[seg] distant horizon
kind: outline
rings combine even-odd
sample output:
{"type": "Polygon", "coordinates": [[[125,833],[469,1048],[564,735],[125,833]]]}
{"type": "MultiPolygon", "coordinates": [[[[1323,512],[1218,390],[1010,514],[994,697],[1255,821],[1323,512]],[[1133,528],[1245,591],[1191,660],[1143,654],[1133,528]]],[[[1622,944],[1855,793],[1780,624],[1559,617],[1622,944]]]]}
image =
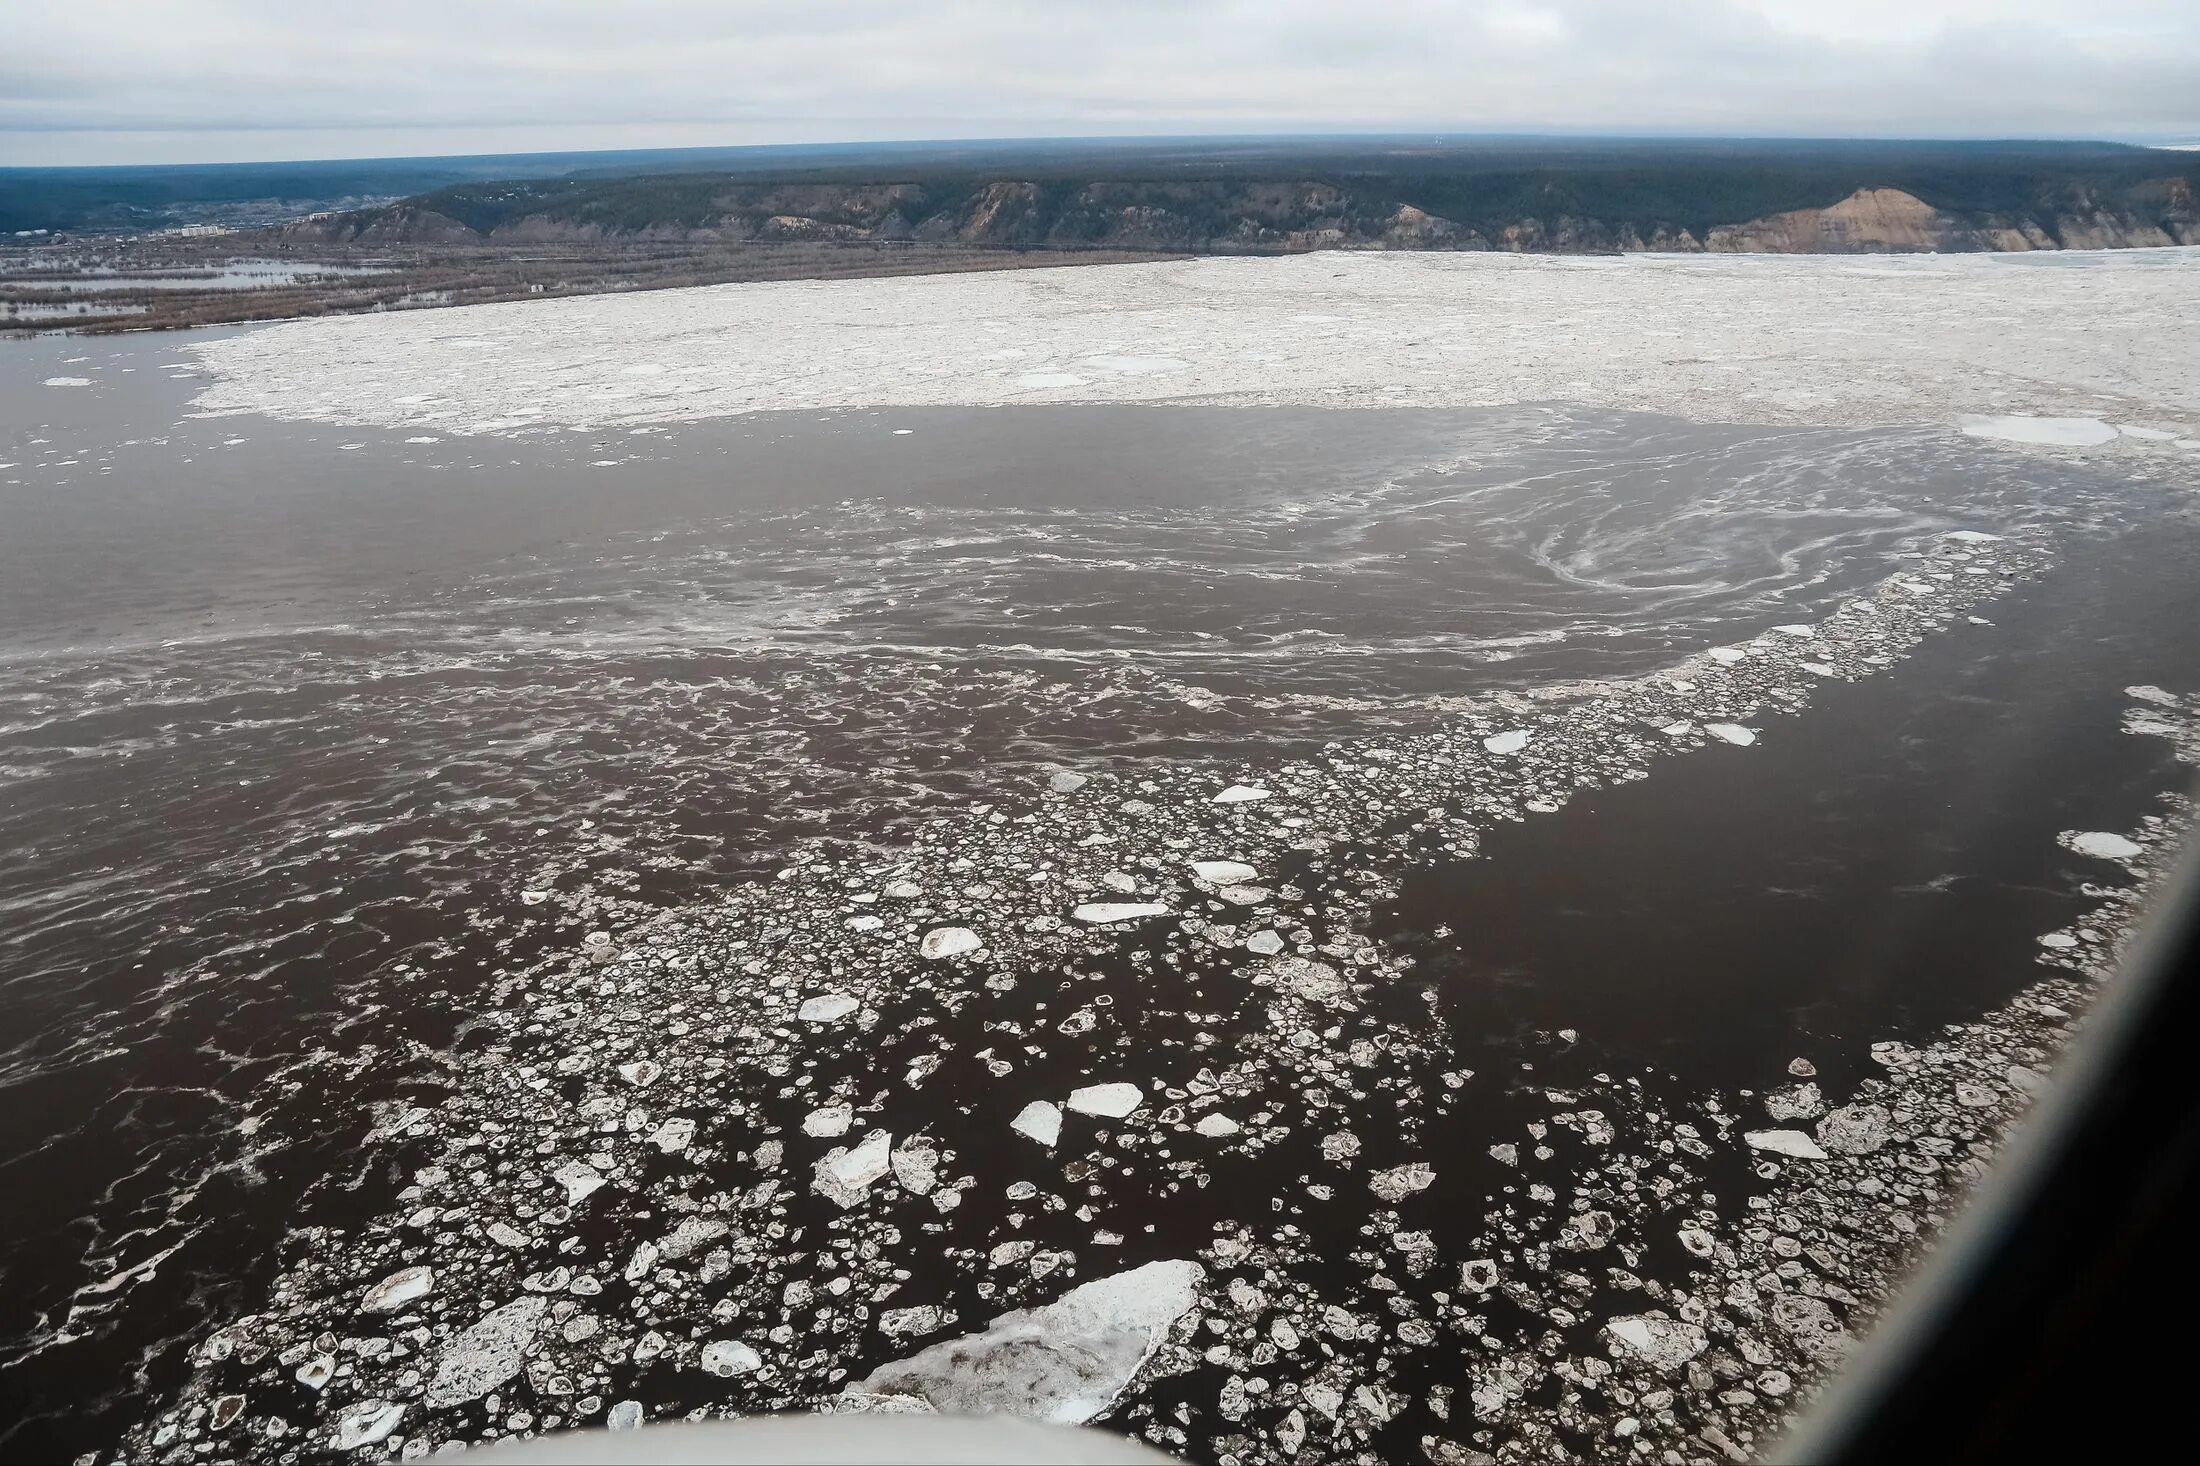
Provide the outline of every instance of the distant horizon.
{"type": "MultiPolygon", "coordinates": [[[[915,137],[832,137],[764,142],[696,142],[557,147],[457,148],[423,151],[326,151],[276,155],[107,159],[99,161],[21,161],[0,157],[0,172],[307,166],[322,164],[405,164],[561,157],[696,154],[756,154],[875,150],[918,152],[934,149],[1064,146],[1382,142],[1461,145],[1481,141],[1524,142],[1806,143],[2111,146],[2160,151],[2200,151],[2200,138],[2139,137],[2078,134],[1734,131],[1541,127],[1338,126],[1284,130],[939,134],[915,137]]],[[[0,155],[12,135],[0,130],[0,155]]]]}

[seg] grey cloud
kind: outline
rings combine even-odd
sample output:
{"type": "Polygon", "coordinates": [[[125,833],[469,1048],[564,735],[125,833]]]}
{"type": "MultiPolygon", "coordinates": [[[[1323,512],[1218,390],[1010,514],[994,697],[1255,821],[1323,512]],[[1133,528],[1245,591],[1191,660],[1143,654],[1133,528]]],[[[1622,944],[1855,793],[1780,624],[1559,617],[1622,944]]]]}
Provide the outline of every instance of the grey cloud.
{"type": "Polygon", "coordinates": [[[1120,132],[1366,129],[1565,129],[1842,134],[2200,136],[2200,8],[2134,0],[1869,0],[1838,6],[1791,0],[1477,0],[1268,0],[997,0],[857,0],[839,5],[653,0],[611,6],[567,0],[492,5],[474,0],[327,0],[309,6],[263,0],[75,0],[18,16],[0,72],[0,161],[28,162],[108,148],[268,157],[524,146],[552,147],[1120,132]]]}

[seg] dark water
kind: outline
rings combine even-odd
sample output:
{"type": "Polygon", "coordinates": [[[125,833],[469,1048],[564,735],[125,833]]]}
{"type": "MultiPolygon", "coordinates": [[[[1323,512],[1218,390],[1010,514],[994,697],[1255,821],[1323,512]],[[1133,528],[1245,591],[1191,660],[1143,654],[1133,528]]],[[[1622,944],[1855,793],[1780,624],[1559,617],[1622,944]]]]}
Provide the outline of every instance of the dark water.
{"type": "Polygon", "coordinates": [[[523,890],[582,897],[593,919],[687,902],[751,875],[803,839],[884,840],[935,810],[1032,786],[1054,768],[1287,755],[1370,730],[1429,726],[1460,696],[1569,678],[1641,674],[1700,647],[1816,615],[1886,574],[1917,537],[1953,527],[2054,529],[2081,553],[1990,634],[1838,693],[1802,749],[1618,789],[1494,841],[1491,860],[1417,880],[1400,910],[1401,944],[1443,922],[1488,936],[1455,952],[1460,1030],[1505,1040],[1544,1025],[1720,1077],[1811,1026],[1956,1017],[1991,994],[1935,981],[2069,890],[2034,836],[2109,823],[2168,778],[2159,750],[2116,735],[2106,700],[2126,681],[2193,682],[2190,541],[2157,532],[2161,490],[1919,431],[1744,430],[1548,408],[1459,413],[1037,408],[762,417],[667,431],[438,440],[246,419],[191,419],[183,337],[133,343],[17,342],[0,366],[0,1094],[0,1363],[36,1446],[76,1449],[114,1434],[83,1398],[128,1412],[138,1371],[175,1378],[174,1341],[247,1295],[303,1189],[358,1162],[366,1100],[439,1083],[440,1058],[496,975],[575,930],[569,904],[528,905],[523,890]],[[1673,971],[1703,982],[1714,1020],[1661,999],[1673,971]],[[1860,934],[1855,913],[1878,900],[1889,922],[1860,934]]]}
{"type": "Polygon", "coordinates": [[[2200,685],[2200,532],[2168,527],[2076,548],[2058,569],[1991,608],[1994,626],[1934,639],[1887,673],[1826,690],[1803,719],[1745,760],[1674,759],[1649,780],[1586,794],[1548,816],[1495,831],[1479,859],[1414,872],[1383,932],[1442,976],[1454,1029],[1502,1053],[1564,1028],[1579,1034],[1544,1063],[1556,1083],[1614,1065],[1650,1063],[1692,1087],[1730,1090],[1768,1084],[1767,1055],[1809,1054],[1836,1093],[1869,1069],[1857,1035],[1923,1040],[2002,1003],[2034,977],[2035,938],[2092,910],[2085,882],[2123,883],[2119,868],[2057,846],[2059,831],[2129,829],[2189,780],[2163,741],[2122,732],[2132,684],[2200,685]]]}

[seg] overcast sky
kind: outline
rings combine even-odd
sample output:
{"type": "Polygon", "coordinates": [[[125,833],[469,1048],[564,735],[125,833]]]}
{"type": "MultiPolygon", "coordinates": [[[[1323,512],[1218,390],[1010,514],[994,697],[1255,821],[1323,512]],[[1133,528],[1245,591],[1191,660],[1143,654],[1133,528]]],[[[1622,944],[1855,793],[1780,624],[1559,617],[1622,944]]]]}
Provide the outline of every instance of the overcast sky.
{"type": "Polygon", "coordinates": [[[2085,137],[2157,142],[2200,141],[2200,0],[1217,0],[511,0],[0,0],[0,163],[173,162],[824,141],[1161,133],[1587,130],[1715,134],[2085,137]]]}

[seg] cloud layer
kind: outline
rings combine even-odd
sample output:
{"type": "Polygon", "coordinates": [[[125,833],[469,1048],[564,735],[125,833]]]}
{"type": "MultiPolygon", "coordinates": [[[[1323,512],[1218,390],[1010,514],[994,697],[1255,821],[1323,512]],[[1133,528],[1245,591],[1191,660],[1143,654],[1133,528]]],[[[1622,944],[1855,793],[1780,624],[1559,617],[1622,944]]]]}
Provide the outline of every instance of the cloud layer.
{"type": "Polygon", "coordinates": [[[955,137],[1379,129],[1579,130],[1846,135],[2200,138],[2200,6],[2168,0],[1432,0],[864,0],[802,6],[746,0],[528,0],[315,0],[76,0],[17,9],[0,62],[0,163],[106,162],[955,137]]]}

